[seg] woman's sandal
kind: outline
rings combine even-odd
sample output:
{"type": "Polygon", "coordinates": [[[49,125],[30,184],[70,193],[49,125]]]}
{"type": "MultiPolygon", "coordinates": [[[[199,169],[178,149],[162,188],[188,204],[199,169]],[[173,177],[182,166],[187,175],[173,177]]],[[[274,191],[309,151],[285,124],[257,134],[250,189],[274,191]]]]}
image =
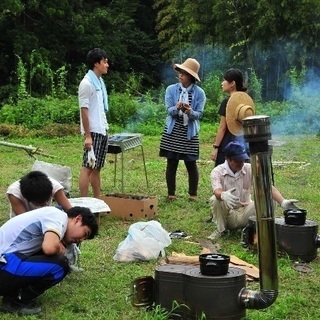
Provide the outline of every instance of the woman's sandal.
{"type": "Polygon", "coordinates": [[[167,202],[171,202],[177,200],[177,196],[173,195],[168,195],[166,199],[167,202]]]}

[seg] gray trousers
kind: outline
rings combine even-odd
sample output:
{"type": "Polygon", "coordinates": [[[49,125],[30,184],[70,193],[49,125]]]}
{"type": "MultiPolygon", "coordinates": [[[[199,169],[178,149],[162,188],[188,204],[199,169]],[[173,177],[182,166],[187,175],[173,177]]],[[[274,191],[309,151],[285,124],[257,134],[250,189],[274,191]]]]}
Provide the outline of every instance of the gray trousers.
{"type": "Polygon", "coordinates": [[[233,230],[245,227],[249,221],[249,217],[255,215],[255,208],[253,200],[247,206],[243,206],[235,209],[229,209],[226,205],[224,201],[216,199],[214,195],[210,198],[210,202],[212,213],[213,219],[216,223],[218,232],[222,232],[226,230],[233,230]]]}

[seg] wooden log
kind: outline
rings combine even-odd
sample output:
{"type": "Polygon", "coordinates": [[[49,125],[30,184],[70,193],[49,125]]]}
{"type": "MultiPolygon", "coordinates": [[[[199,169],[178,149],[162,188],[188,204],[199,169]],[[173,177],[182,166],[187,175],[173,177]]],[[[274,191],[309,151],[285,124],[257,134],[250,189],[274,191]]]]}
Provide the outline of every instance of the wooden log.
{"type": "Polygon", "coordinates": [[[301,165],[306,163],[307,162],[295,161],[273,161],[272,163],[275,165],[279,165],[294,164],[301,164],[301,165]]]}

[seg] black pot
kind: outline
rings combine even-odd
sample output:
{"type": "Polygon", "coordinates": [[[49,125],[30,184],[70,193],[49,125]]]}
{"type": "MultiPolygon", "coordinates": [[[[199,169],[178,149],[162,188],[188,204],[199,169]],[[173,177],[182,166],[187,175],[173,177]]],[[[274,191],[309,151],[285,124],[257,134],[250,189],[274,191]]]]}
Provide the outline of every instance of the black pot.
{"type": "Polygon", "coordinates": [[[200,270],[201,274],[206,275],[218,276],[227,274],[229,269],[230,257],[226,255],[211,253],[207,254],[202,254],[199,256],[200,266],[200,270]]]}
{"type": "Polygon", "coordinates": [[[288,210],[284,210],[284,215],[285,223],[291,225],[304,225],[306,221],[306,215],[307,211],[303,209],[286,209],[288,210]]]}

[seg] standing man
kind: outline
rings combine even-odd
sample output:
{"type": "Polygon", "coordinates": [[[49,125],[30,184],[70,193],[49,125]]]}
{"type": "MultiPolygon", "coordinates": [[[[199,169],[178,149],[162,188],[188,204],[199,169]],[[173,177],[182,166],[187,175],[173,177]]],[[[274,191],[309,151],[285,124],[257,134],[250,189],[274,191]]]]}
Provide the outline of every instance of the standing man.
{"type": "Polygon", "coordinates": [[[88,52],[87,57],[87,66],[89,70],[81,82],[79,86],[78,96],[79,100],[81,128],[81,133],[85,136],[84,147],[83,161],[79,179],[79,189],[82,197],[87,197],[89,192],[89,184],[91,184],[94,198],[98,198],[101,192],[101,178],[100,173],[101,169],[104,165],[108,146],[108,124],[106,116],[108,109],[108,97],[106,88],[102,76],[108,72],[108,59],[105,51],[99,48],[95,48],[88,52]]]}

